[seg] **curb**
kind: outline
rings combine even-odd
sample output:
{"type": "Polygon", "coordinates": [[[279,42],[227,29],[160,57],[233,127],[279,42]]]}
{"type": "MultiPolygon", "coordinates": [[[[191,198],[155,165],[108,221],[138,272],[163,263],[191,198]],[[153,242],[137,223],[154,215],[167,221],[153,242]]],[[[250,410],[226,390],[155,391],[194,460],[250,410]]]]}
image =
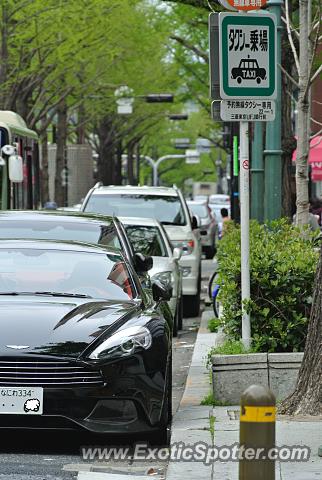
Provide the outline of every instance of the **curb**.
{"type": "MultiPolygon", "coordinates": [[[[207,327],[209,319],[214,317],[212,310],[205,310],[202,314],[201,321],[186,382],[185,389],[178,410],[174,416],[172,427],[171,445],[173,445],[179,442],[184,444],[190,446],[196,443],[201,443],[208,444],[210,448],[213,444],[213,439],[210,430],[210,419],[213,415],[213,406],[202,406],[201,402],[211,391],[211,386],[209,376],[209,371],[206,366],[206,358],[210,348],[222,342],[223,336],[221,333],[210,333],[207,327]]],[[[166,480],[181,480],[184,478],[194,478],[194,480],[211,480],[213,477],[213,465],[205,465],[199,461],[185,461],[181,460],[170,461],[166,474],[166,480]]]]}

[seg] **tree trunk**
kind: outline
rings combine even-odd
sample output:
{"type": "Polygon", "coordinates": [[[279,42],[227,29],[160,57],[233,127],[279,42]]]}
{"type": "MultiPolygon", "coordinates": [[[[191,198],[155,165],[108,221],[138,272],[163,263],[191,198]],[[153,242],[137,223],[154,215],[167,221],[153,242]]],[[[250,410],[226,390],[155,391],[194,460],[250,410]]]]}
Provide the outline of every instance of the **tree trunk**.
{"type": "Polygon", "coordinates": [[[0,94],[0,108],[5,110],[7,99],[7,93],[4,87],[5,83],[7,79],[8,63],[8,17],[8,13],[7,11],[8,5],[4,2],[1,8],[2,9],[1,30],[1,44],[0,53],[1,57],[0,66],[0,87],[1,85],[0,94]]]}
{"type": "Polygon", "coordinates": [[[127,154],[127,181],[128,185],[134,185],[134,157],[134,151],[135,143],[131,142],[128,143],[127,154]]]}
{"type": "Polygon", "coordinates": [[[296,190],[297,194],[296,203],[297,208],[296,219],[297,225],[307,225],[309,218],[308,171],[309,137],[308,124],[309,107],[308,96],[309,70],[309,35],[308,22],[309,4],[312,0],[300,0],[299,4],[300,32],[300,57],[299,61],[300,65],[299,82],[298,117],[298,139],[296,165],[296,190]]]}
{"type": "Polygon", "coordinates": [[[122,143],[120,140],[117,145],[114,162],[115,160],[114,169],[114,185],[122,185],[122,154],[123,152],[122,147],[122,143]]]}
{"type": "MultiPolygon", "coordinates": [[[[293,152],[296,148],[296,142],[293,131],[292,120],[292,101],[291,96],[293,88],[292,82],[288,79],[286,75],[282,73],[282,149],[283,153],[282,158],[282,215],[290,218],[291,219],[295,209],[295,184],[292,178],[292,168],[293,164],[292,159],[293,152]]],[[[292,78],[294,70],[294,58],[288,41],[286,29],[284,29],[282,35],[282,64],[284,68],[292,78]]]]}
{"type": "Polygon", "coordinates": [[[85,109],[83,104],[81,104],[78,109],[77,131],[77,143],[80,144],[84,144],[86,143],[85,136],[85,109]]]}
{"type": "Polygon", "coordinates": [[[296,388],[293,394],[283,401],[279,409],[280,413],[287,414],[297,414],[318,415],[322,414],[322,246],[321,248],[319,262],[315,279],[315,289],[313,297],[313,302],[310,321],[309,322],[308,331],[302,364],[299,373],[296,388]]]}
{"type": "Polygon", "coordinates": [[[56,162],[55,189],[55,201],[59,207],[67,205],[68,201],[67,195],[67,191],[68,185],[63,185],[62,176],[62,172],[66,164],[66,158],[67,128],[67,107],[65,99],[59,103],[57,114],[58,123],[57,126],[57,139],[56,162]]]}
{"type": "Polygon", "coordinates": [[[109,185],[113,184],[113,175],[114,155],[114,151],[109,143],[101,142],[99,150],[99,156],[97,164],[98,171],[97,176],[98,181],[102,181],[104,185],[109,185]]]}
{"type": "Polygon", "coordinates": [[[41,118],[41,126],[45,124],[44,128],[42,128],[40,133],[41,151],[41,165],[42,169],[41,180],[41,196],[43,204],[49,201],[49,187],[48,164],[48,138],[46,124],[46,117],[41,118]]]}
{"type": "Polygon", "coordinates": [[[140,146],[139,141],[136,145],[136,153],[135,151],[136,159],[136,175],[135,184],[138,185],[140,184],[140,146]]]}

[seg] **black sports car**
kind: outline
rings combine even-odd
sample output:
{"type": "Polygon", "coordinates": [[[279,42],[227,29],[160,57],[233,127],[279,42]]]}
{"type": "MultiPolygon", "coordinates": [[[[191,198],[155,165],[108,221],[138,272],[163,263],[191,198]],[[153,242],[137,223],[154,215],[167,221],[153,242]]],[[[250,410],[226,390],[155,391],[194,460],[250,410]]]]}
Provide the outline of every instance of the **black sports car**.
{"type": "Polygon", "coordinates": [[[0,211],[0,238],[60,240],[65,241],[76,241],[103,245],[115,248],[121,251],[134,268],[143,282],[148,283],[149,279],[146,273],[152,266],[153,262],[151,257],[147,257],[135,252],[131,243],[128,238],[124,227],[117,217],[97,215],[93,214],[85,214],[81,212],[54,211],[11,210],[11,211],[0,211]]]}
{"type": "Polygon", "coordinates": [[[168,421],[171,415],[171,351],[172,329],[171,318],[163,316],[162,302],[169,299],[170,292],[158,282],[152,285],[153,298],[144,292],[133,269],[120,252],[111,248],[81,243],[24,240],[1,240],[0,245],[0,319],[1,331],[0,354],[0,428],[13,428],[85,429],[97,433],[124,433],[155,432],[161,442],[166,441],[168,421]]]}

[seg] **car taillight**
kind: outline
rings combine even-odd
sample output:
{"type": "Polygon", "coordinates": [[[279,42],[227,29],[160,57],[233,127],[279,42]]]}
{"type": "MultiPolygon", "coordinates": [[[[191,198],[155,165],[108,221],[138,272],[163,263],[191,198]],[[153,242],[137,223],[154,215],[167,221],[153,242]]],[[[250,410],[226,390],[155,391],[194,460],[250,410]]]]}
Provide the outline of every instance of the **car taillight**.
{"type": "Polygon", "coordinates": [[[193,251],[194,245],[195,245],[194,240],[191,240],[187,242],[188,247],[190,247],[193,251]]]}

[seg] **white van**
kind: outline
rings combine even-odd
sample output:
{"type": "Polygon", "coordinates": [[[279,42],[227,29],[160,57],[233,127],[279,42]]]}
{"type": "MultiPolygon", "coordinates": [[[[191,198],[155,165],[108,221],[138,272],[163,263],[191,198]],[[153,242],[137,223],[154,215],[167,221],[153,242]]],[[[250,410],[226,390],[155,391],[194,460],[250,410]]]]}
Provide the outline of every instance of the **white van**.
{"type": "Polygon", "coordinates": [[[141,186],[143,187],[129,186],[104,186],[97,184],[90,190],[85,198],[81,208],[82,211],[116,216],[154,218],[163,224],[173,246],[182,248],[182,256],[180,260],[180,265],[182,269],[183,279],[183,287],[184,316],[198,316],[200,307],[201,263],[201,246],[197,229],[197,219],[190,216],[188,207],[180,190],[176,188],[141,186]]]}

